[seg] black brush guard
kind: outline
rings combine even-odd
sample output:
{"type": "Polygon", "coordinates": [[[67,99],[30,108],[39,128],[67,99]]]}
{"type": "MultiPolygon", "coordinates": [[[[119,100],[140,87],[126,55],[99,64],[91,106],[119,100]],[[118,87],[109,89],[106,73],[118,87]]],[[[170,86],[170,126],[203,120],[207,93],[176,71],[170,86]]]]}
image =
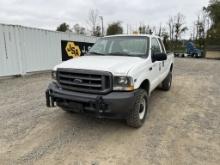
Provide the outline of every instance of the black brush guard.
{"type": "Polygon", "coordinates": [[[113,91],[106,94],[96,94],[84,93],[75,91],[71,91],[63,90],[61,86],[57,82],[53,82],[49,84],[48,88],[45,93],[46,97],[46,103],[47,107],[61,106],[60,105],[60,104],[64,104],[69,108],[73,110],[74,110],[74,107],[70,104],[73,103],[78,103],[83,105],[82,111],[80,111],[80,112],[89,114],[94,115],[99,118],[108,118],[119,119],[126,118],[127,115],[131,110],[133,108],[136,96],[136,91],[126,92],[115,92],[113,91]]]}

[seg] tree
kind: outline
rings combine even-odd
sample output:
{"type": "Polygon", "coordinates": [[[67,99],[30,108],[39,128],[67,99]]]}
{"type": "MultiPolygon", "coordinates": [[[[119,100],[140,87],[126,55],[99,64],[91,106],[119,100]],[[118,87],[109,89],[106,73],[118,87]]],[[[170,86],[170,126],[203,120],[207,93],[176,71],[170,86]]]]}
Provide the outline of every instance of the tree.
{"type": "Polygon", "coordinates": [[[180,39],[182,34],[188,29],[185,25],[184,27],[185,21],[185,17],[180,13],[179,13],[175,16],[170,16],[167,23],[168,27],[168,32],[164,33],[163,31],[162,34],[162,35],[164,39],[167,43],[167,47],[172,51],[174,51],[176,49],[182,49],[182,46],[178,39],[180,39]],[[170,39],[168,42],[168,38],[170,39]]]}
{"type": "Polygon", "coordinates": [[[139,34],[146,34],[146,26],[144,25],[140,25],[138,29],[139,30],[139,34]]]}
{"type": "Polygon", "coordinates": [[[66,32],[67,31],[71,31],[69,27],[71,27],[66,23],[65,22],[63,23],[57,27],[56,31],[66,32]]]}
{"type": "Polygon", "coordinates": [[[157,30],[156,26],[152,26],[152,34],[157,34],[157,30]]]}
{"type": "Polygon", "coordinates": [[[142,34],[153,34],[152,28],[148,25],[149,26],[144,25],[140,25],[138,29],[139,33],[142,34]]]}
{"type": "Polygon", "coordinates": [[[76,34],[85,34],[85,28],[79,25],[80,24],[75,24],[73,27],[74,30],[76,34]]]}
{"type": "Polygon", "coordinates": [[[209,7],[204,7],[203,10],[205,10],[209,15],[209,16],[211,19],[213,23],[213,26],[217,26],[218,23],[220,23],[220,1],[218,0],[210,0],[210,2],[208,6],[209,7]]]}
{"type": "Polygon", "coordinates": [[[207,33],[207,40],[206,38],[208,45],[220,45],[220,1],[218,0],[211,0],[208,6],[209,7],[204,7],[204,9],[202,10],[206,11],[210,18],[212,22],[212,24],[210,28],[207,33]]]}
{"type": "Polygon", "coordinates": [[[73,27],[74,30],[76,34],[80,34],[80,25],[79,24],[75,24],[73,27]]]}
{"type": "Polygon", "coordinates": [[[94,36],[100,37],[101,35],[101,27],[100,26],[96,26],[94,33],[94,36]]]}
{"type": "Polygon", "coordinates": [[[121,22],[119,21],[117,22],[113,22],[113,23],[108,25],[107,31],[107,35],[122,34],[123,33],[123,29],[121,25],[121,22]]]}
{"type": "Polygon", "coordinates": [[[206,17],[202,11],[198,16],[197,20],[194,24],[195,33],[193,37],[196,43],[199,47],[200,48],[202,49],[204,47],[205,43],[205,38],[206,32],[205,34],[206,28],[206,17]]]}
{"type": "Polygon", "coordinates": [[[167,24],[168,24],[169,32],[169,37],[172,42],[174,39],[174,27],[175,29],[174,22],[174,18],[172,17],[170,17],[167,24]]]}
{"type": "Polygon", "coordinates": [[[161,28],[161,37],[163,38],[163,42],[166,49],[167,50],[171,49],[170,48],[170,45],[168,43],[169,34],[168,33],[166,30],[166,28],[161,28]]]}
{"type": "Polygon", "coordinates": [[[161,36],[162,34],[162,29],[161,24],[160,22],[159,31],[158,29],[158,34],[156,35],[161,36]]]}
{"type": "Polygon", "coordinates": [[[184,15],[183,15],[180,13],[179,13],[174,17],[175,19],[174,28],[175,28],[174,32],[175,30],[175,38],[176,42],[177,42],[179,38],[180,38],[182,33],[183,33],[187,30],[189,29],[185,26],[184,27],[185,19],[184,15]]]}
{"type": "Polygon", "coordinates": [[[148,25],[146,28],[145,32],[147,33],[145,34],[151,34],[149,35],[153,34],[153,32],[150,26],[148,25]]]}
{"type": "Polygon", "coordinates": [[[80,27],[80,34],[86,34],[86,28],[84,27],[80,27]]]}
{"type": "Polygon", "coordinates": [[[89,12],[88,18],[88,22],[91,27],[91,31],[92,35],[95,35],[96,34],[97,26],[97,24],[98,14],[99,16],[98,12],[99,14],[98,10],[94,9],[91,9],[89,12]]]}

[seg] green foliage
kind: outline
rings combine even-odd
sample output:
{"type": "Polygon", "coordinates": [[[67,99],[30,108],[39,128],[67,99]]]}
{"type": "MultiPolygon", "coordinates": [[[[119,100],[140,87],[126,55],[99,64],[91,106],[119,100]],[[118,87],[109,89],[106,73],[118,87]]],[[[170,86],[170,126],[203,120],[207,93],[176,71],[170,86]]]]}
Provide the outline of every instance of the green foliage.
{"type": "Polygon", "coordinates": [[[207,40],[207,45],[220,45],[220,1],[218,0],[211,0],[210,3],[207,8],[204,8],[204,9],[208,14],[213,23],[211,27],[208,31],[207,33],[207,37],[206,42],[207,40]]]}
{"type": "Polygon", "coordinates": [[[56,31],[66,32],[67,31],[71,31],[68,24],[64,22],[65,23],[63,23],[57,27],[56,31]]]}
{"type": "Polygon", "coordinates": [[[121,22],[113,22],[113,23],[108,25],[107,31],[107,35],[123,34],[121,33],[123,33],[123,29],[121,25],[121,22]]]}
{"type": "Polygon", "coordinates": [[[146,34],[146,26],[144,24],[143,26],[139,26],[138,31],[139,29],[139,34],[146,34]]]}
{"type": "Polygon", "coordinates": [[[204,10],[209,14],[209,16],[213,22],[213,25],[215,28],[220,21],[220,1],[218,0],[211,0],[210,3],[206,9],[204,6],[204,10]]]}
{"type": "Polygon", "coordinates": [[[208,31],[207,40],[207,44],[210,45],[220,45],[220,24],[219,22],[216,26],[215,24],[215,27],[213,27],[209,30],[208,31]]]}
{"type": "Polygon", "coordinates": [[[164,42],[164,44],[166,48],[167,52],[173,52],[184,53],[186,50],[185,41],[183,40],[179,41],[181,40],[175,41],[167,40],[166,42],[166,46],[164,42]]]}

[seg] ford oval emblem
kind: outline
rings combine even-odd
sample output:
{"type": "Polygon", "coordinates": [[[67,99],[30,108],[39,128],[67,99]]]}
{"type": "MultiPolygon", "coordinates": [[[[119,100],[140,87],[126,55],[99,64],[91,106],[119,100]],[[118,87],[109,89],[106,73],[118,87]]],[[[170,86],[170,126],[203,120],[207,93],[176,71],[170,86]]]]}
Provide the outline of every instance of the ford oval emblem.
{"type": "Polygon", "coordinates": [[[83,83],[82,82],[82,80],[80,79],[74,79],[73,82],[77,84],[83,83]]]}

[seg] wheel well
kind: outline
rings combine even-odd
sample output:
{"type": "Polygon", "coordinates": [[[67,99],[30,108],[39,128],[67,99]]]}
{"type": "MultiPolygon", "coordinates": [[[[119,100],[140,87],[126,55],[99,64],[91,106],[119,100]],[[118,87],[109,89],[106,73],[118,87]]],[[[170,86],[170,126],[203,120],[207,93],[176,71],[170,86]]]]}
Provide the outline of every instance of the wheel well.
{"type": "Polygon", "coordinates": [[[173,70],[173,64],[171,64],[170,71],[171,73],[173,70]]]}
{"type": "Polygon", "coordinates": [[[149,95],[149,93],[150,85],[149,80],[145,79],[147,80],[144,80],[141,84],[139,88],[146,90],[149,95]]]}

